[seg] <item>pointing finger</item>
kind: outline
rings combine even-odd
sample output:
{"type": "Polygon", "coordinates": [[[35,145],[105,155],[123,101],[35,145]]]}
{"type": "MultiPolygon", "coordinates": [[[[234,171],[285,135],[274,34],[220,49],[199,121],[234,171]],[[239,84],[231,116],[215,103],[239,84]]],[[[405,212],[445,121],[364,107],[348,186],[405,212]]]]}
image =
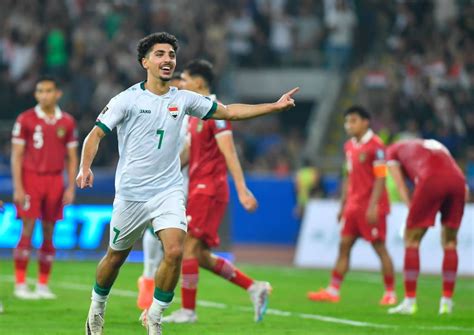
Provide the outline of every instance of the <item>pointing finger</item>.
{"type": "Polygon", "coordinates": [[[290,97],[299,91],[299,87],[296,87],[286,93],[285,95],[289,96],[290,97]]]}

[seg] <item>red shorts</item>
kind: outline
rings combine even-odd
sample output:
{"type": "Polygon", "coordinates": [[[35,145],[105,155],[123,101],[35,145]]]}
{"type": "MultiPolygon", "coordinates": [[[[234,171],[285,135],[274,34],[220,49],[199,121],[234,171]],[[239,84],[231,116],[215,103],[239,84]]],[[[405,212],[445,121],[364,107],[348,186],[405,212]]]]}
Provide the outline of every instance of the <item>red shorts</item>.
{"type": "Polygon", "coordinates": [[[202,241],[209,247],[215,247],[219,245],[220,241],[218,234],[218,230],[226,211],[228,203],[227,202],[219,201],[216,197],[203,194],[197,194],[192,196],[188,199],[187,206],[188,234],[202,241]]]}
{"type": "Polygon", "coordinates": [[[433,176],[417,182],[411,201],[407,222],[407,228],[427,228],[435,224],[435,218],[438,211],[441,212],[441,221],[443,225],[453,229],[458,229],[461,223],[465,205],[465,182],[463,178],[447,176],[433,176]]]}
{"type": "Polygon", "coordinates": [[[373,224],[369,224],[366,219],[366,211],[359,210],[357,211],[348,211],[344,213],[342,221],[341,234],[343,236],[347,236],[360,237],[364,238],[367,242],[381,241],[385,241],[386,237],[386,214],[379,215],[379,219],[377,223],[373,224]]]}
{"type": "Polygon", "coordinates": [[[64,183],[62,174],[48,175],[40,175],[33,172],[24,171],[22,177],[24,189],[26,194],[26,198],[24,206],[16,205],[17,212],[17,216],[21,218],[25,218],[40,219],[45,222],[54,222],[63,218],[63,203],[64,183]]]}

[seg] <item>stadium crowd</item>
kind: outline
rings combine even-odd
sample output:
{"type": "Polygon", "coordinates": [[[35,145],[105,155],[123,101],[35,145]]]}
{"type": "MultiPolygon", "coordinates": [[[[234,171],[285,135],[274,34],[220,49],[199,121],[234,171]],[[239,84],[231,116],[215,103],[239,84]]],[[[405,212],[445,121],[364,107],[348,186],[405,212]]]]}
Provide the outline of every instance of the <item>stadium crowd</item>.
{"type": "MultiPolygon", "coordinates": [[[[474,120],[472,109],[472,91],[473,71],[468,52],[472,47],[472,22],[473,6],[471,1],[402,1],[381,3],[376,1],[310,0],[241,0],[225,1],[209,0],[204,7],[197,1],[186,0],[140,1],[90,1],[86,0],[48,1],[7,0],[0,3],[0,120],[13,120],[19,112],[34,104],[32,93],[35,81],[41,73],[55,74],[62,79],[64,95],[60,105],[79,120],[79,131],[83,138],[98,113],[111,97],[130,85],[143,79],[143,73],[135,59],[136,42],[147,33],[158,30],[172,31],[180,40],[179,65],[195,57],[207,58],[214,63],[219,85],[214,89],[219,96],[231,96],[229,81],[233,70],[240,67],[303,66],[325,66],[336,71],[343,70],[362,61],[363,65],[356,70],[364,84],[364,101],[376,115],[377,130],[386,132],[388,137],[420,135],[438,138],[449,147],[457,157],[467,157],[463,144],[466,140],[473,146],[474,120]]],[[[235,127],[236,140],[243,157],[244,169],[286,175],[295,169],[305,138],[301,131],[304,125],[287,129],[277,116],[272,120],[249,122],[246,127],[235,127]]],[[[8,166],[9,146],[9,133],[3,129],[0,165],[8,166]]],[[[98,157],[98,165],[114,165],[116,158],[115,149],[98,157]]],[[[109,139],[109,145],[115,146],[114,139],[109,139]]]]}

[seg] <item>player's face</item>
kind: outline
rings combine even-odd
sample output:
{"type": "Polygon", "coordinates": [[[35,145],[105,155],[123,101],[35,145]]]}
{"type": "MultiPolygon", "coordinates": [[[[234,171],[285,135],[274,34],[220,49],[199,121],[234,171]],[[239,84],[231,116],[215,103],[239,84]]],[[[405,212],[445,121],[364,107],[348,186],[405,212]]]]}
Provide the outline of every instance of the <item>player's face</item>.
{"type": "Polygon", "coordinates": [[[35,93],[35,97],[37,101],[41,107],[49,108],[55,106],[59,100],[61,96],[61,91],[57,87],[55,83],[51,81],[40,81],[36,86],[35,93]]]}
{"type": "Polygon", "coordinates": [[[199,77],[195,76],[194,77],[190,75],[187,71],[184,71],[181,75],[181,89],[189,90],[194,92],[198,92],[200,89],[201,85],[201,81],[199,77]]]}
{"type": "Polygon", "coordinates": [[[145,69],[146,69],[156,78],[158,78],[163,81],[170,81],[172,77],[174,71],[176,67],[176,55],[175,51],[171,45],[165,43],[161,44],[159,43],[154,45],[152,49],[143,60],[142,63],[145,69]]]}
{"type": "Polygon", "coordinates": [[[361,117],[357,114],[350,114],[345,117],[345,122],[344,126],[346,131],[349,136],[354,137],[358,137],[363,136],[368,129],[369,125],[369,121],[361,117]]]}

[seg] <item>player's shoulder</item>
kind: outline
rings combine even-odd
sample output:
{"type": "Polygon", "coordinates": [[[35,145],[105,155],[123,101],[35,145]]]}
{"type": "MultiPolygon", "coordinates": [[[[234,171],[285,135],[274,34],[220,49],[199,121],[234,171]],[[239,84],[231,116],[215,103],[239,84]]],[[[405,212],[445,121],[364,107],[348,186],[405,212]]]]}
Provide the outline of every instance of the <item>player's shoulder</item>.
{"type": "Polygon", "coordinates": [[[372,144],[385,147],[385,145],[382,139],[376,134],[374,134],[371,139],[370,141],[372,144]]]}
{"type": "Polygon", "coordinates": [[[344,142],[344,146],[343,146],[345,151],[346,151],[350,150],[353,146],[353,140],[351,139],[349,139],[344,142]]]}
{"type": "Polygon", "coordinates": [[[140,82],[133,85],[122,91],[116,95],[110,100],[122,103],[129,103],[135,99],[136,97],[140,96],[145,93],[144,84],[144,82],[140,82]]]}
{"type": "Polygon", "coordinates": [[[34,108],[30,108],[20,113],[17,118],[17,122],[24,122],[36,118],[36,113],[34,108]]]}
{"type": "Polygon", "coordinates": [[[186,89],[179,90],[174,87],[172,87],[170,88],[170,92],[169,94],[173,97],[187,99],[204,98],[209,100],[210,102],[211,100],[211,98],[189,90],[184,90],[186,89]]]}

